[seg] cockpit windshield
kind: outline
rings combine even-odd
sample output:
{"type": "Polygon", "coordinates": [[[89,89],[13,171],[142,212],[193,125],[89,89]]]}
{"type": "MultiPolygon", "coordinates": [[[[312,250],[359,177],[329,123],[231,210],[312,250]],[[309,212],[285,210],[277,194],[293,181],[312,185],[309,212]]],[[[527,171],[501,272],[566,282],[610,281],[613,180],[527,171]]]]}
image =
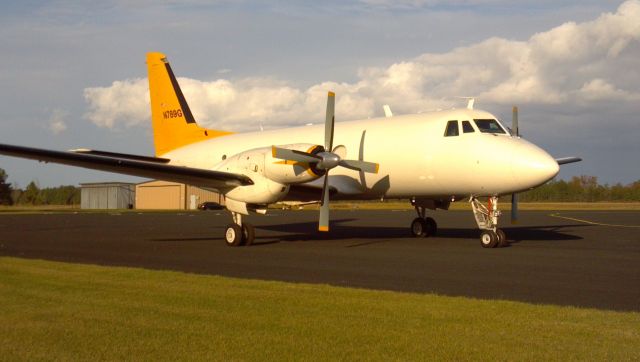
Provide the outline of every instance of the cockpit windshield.
{"type": "Polygon", "coordinates": [[[501,134],[505,134],[507,133],[500,125],[495,119],[473,119],[480,132],[484,133],[501,134]]]}

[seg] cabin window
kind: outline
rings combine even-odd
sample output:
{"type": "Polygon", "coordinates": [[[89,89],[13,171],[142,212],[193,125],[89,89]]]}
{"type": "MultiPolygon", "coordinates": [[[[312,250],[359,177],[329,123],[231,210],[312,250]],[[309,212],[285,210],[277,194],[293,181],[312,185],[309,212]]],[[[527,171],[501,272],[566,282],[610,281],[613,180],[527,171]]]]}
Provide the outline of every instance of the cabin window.
{"type": "Polygon", "coordinates": [[[459,134],[458,121],[454,120],[450,121],[448,121],[445,132],[445,137],[456,136],[460,135],[459,134]]]}
{"type": "Polygon", "coordinates": [[[463,121],[462,123],[463,133],[469,133],[476,132],[469,121],[463,121]]]}
{"type": "Polygon", "coordinates": [[[474,119],[474,121],[479,130],[483,133],[502,134],[506,134],[506,132],[495,119],[474,119]]]}

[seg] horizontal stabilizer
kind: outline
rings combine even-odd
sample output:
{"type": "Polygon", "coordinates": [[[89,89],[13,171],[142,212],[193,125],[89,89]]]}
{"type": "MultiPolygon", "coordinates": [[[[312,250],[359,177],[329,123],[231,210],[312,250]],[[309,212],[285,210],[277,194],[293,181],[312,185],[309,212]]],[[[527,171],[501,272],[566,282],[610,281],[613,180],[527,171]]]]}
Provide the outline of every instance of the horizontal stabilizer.
{"type": "Polygon", "coordinates": [[[558,164],[558,165],[562,165],[572,163],[578,162],[582,161],[582,159],[578,157],[562,157],[564,158],[559,158],[555,159],[558,164]]]}
{"type": "Polygon", "coordinates": [[[51,162],[97,170],[175,182],[183,183],[195,186],[212,188],[218,190],[253,184],[252,180],[245,175],[209,170],[149,162],[125,158],[109,157],[91,154],[57,151],[10,145],[0,144],[0,154],[36,160],[46,162],[51,162]]]}

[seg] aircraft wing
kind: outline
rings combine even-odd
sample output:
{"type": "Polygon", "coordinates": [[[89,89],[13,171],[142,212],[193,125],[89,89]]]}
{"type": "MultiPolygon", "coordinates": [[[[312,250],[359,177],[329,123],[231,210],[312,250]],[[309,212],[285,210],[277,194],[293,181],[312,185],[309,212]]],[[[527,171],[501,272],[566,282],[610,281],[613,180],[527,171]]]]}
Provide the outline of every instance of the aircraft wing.
{"type": "Polygon", "coordinates": [[[69,150],[69,152],[89,154],[108,157],[115,158],[122,158],[132,160],[144,161],[158,163],[164,163],[166,164],[170,162],[170,159],[147,156],[136,155],[119,153],[81,148],[82,149],[75,149],[69,150]]]}
{"type": "Polygon", "coordinates": [[[140,156],[121,154],[112,154],[117,156],[109,156],[92,153],[65,152],[10,145],[0,144],[0,154],[36,160],[44,162],[51,162],[97,170],[124,174],[189,184],[195,186],[212,188],[218,190],[253,184],[252,180],[245,175],[165,164],[161,162],[155,162],[140,160],[140,156]]]}
{"type": "Polygon", "coordinates": [[[560,165],[571,163],[578,162],[582,161],[582,159],[578,157],[562,157],[564,158],[559,158],[555,159],[559,166],[560,165]]]}

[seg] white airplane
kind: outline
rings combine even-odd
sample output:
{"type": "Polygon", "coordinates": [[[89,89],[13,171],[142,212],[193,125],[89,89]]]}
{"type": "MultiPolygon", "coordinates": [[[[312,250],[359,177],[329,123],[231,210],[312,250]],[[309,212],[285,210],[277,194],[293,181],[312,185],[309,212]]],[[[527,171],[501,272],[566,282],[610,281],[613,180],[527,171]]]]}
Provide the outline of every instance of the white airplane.
{"type": "Polygon", "coordinates": [[[555,159],[542,149],[518,136],[516,116],[513,131],[508,130],[490,113],[474,109],[472,99],[467,108],[393,117],[389,106],[384,106],[387,117],[338,123],[334,125],[334,94],[329,91],[325,124],[239,134],[202,128],[197,125],[165,55],[158,53],[147,53],[147,60],[155,151],[156,157],[151,157],[85,149],[64,152],[0,144],[0,154],[99,170],[185,183],[222,193],[234,221],[226,227],[225,240],[229,246],[250,245],[256,235],[252,225],[242,221],[242,216],[251,213],[266,214],[268,204],[284,201],[320,202],[319,231],[329,231],[329,199],[348,199],[373,200],[387,198],[410,199],[419,216],[411,223],[411,232],[415,237],[436,235],[437,225],[434,219],[426,216],[426,210],[447,209],[452,201],[469,198],[480,233],[481,246],[489,248],[507,245],[506,235],[498,226],[498,197],[513,194],[512,202],[515,213],[517,200],[515,194],[544,184],[558,173],[560,164],[581,161],[575,157],[555,159]],[[488,206],[481,203],[479,197],[488,197],[488,206]]]}

